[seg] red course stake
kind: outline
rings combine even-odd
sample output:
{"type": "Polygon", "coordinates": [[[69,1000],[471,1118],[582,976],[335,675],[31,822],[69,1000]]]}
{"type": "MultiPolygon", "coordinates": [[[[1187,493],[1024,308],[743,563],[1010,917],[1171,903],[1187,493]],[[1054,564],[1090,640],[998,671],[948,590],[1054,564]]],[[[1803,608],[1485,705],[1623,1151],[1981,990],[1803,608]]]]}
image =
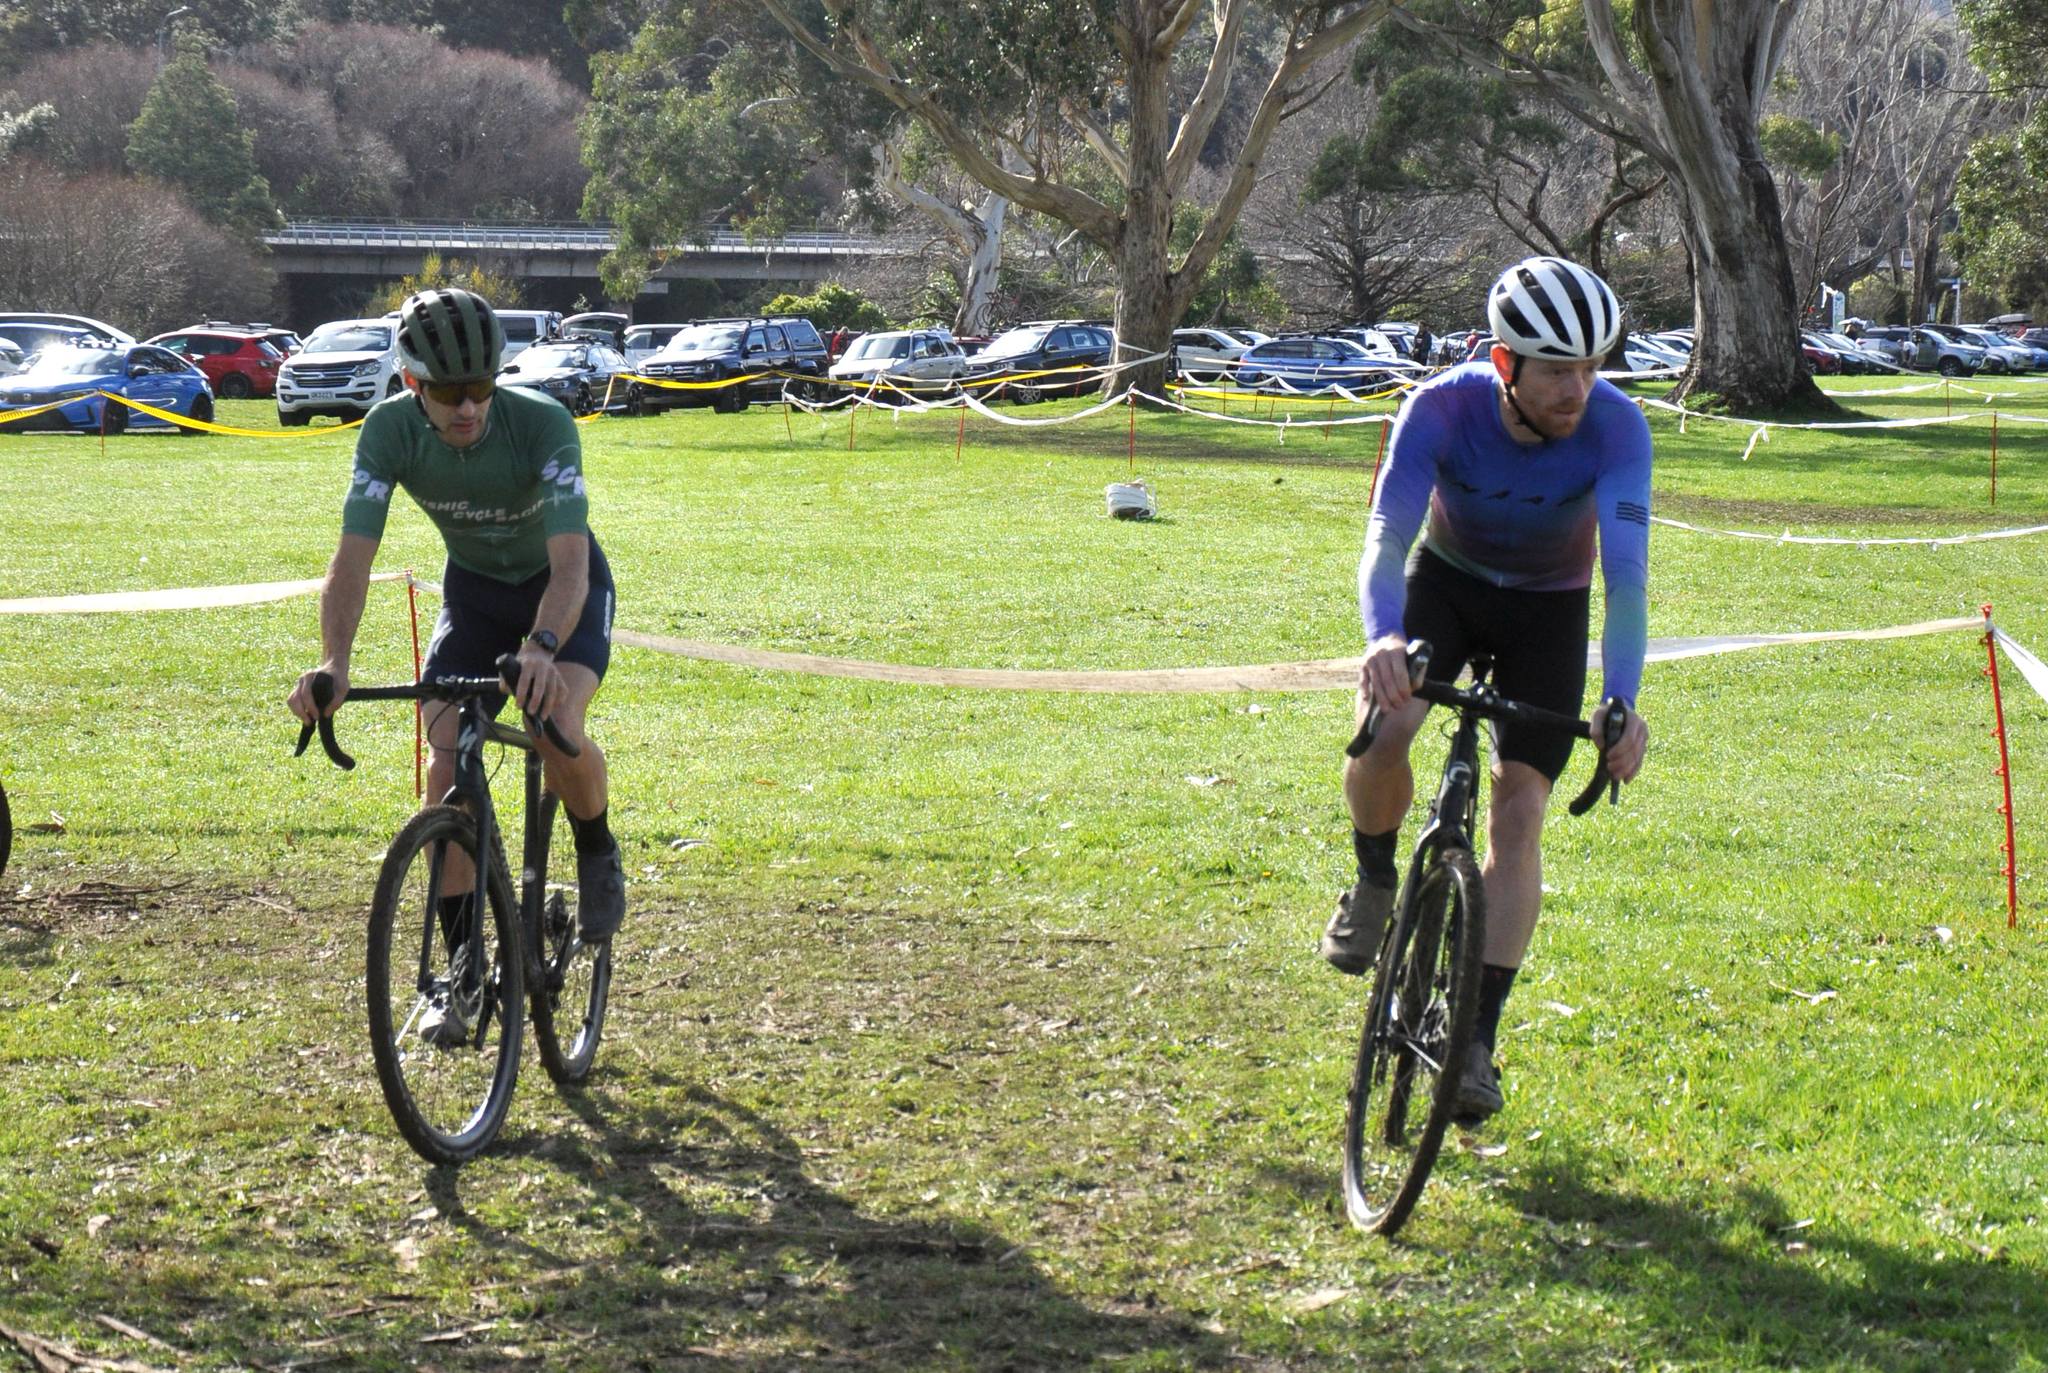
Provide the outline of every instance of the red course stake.
{"type": "Polygon", "coordinates": [[[2003,798],[1999,809],[2004,819],[2005,864],[2002,870],[2007,886],[2008,928],[2016,928],[2017,918],[2016,866],[2014,827],[2007,733],[2002,707],[2002,696],[1998,671],[1995,638],[1991,617],[1992,606],[1987,603],[1981,607],[1985,624],[1984,644],[1987,651],[1988,666],[1986,672],[1991,681],[1994,701],[1995,733],[1999,751],[1999,764],[1995,772],[2002,782],[2003,798]]]}

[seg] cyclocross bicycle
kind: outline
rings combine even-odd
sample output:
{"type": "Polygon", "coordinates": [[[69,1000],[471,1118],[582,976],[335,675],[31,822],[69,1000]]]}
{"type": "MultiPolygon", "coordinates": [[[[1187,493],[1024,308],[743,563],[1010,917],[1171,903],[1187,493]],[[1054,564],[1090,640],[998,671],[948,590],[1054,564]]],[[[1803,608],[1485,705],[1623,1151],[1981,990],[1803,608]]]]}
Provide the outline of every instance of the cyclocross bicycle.
{"type": "MultiPolygon", "coordinates": [[[[1458,712],[1443,773],[1378,952],[1347,1102],[1343,1179],[1346,1212],[1359,1227],[1390,1236],[1403,1225],[1423,1190],[1455,1110],[1459,1074],[1475,1030],[1485,932],[1485,898],[1475,853],[1480,770],[1479,723],[1486,720],[1559,729],[1590,740],[1594,725],[1500,696],[1487,682],[1492,660],[1482,655],[1471,662],[1472,686],[1424,680],[1431,647],[1419,640],[1407,650],[1414,695],[1458,712]]],[[[1601,756],[1589,785],[1568,807],[1577,816],[1594,806],[1603,788],[1616,800],[1620,786],[1607,775],[1604,750],[1620,739],[1627,710],[1612,699],[1600,708],[1601,756]]],[[[1346,751],[1356,758],[1370,745],[1380,718],[1375,707],[1346,751]]]]}
{"type": "MultiPolygon", "coordinates": [[[[402,827],[386,852],[369,915],[367,962],[368,1020],[376,1069],[385,1100],[401,1133],[420,1155],[436,1163],[460,1163],[489,1147],[503,1123],[515,1086],[522,1041],[522,994],[529,1003],[541,1061],[558,1085],[573,1085],[588,1076],[602,1032],[612,969],[609,939],[588,945],[580,938],[574,909],[561,891],[546,889],[547,859],[559,801],[542,787],[542,763],[531,734],[496,723],[485,702],[518,680],[518,662],[508,654],[496,664],[504,676],[352,689],[346,703],[369,700],[444,701],[459,707],[456,782],[440,803],[421,810],[402,827]],[[486,742],[523,750],[525,801],[522,879],[517,900],[484,760],[486,742]]],[[[325,751],[344,770],[356,764],[336,743],[331,717],[321,714],[316,725],[325,751]]],[[[578,753],[548,720],[527,721],[570,757],[578,753]]],[[[333,699],[332,679],[321,673],[311,689],[322,713],[333,699]]],[[[316,726],[305,725],[294,754],[303,754],[316,726]]]]}

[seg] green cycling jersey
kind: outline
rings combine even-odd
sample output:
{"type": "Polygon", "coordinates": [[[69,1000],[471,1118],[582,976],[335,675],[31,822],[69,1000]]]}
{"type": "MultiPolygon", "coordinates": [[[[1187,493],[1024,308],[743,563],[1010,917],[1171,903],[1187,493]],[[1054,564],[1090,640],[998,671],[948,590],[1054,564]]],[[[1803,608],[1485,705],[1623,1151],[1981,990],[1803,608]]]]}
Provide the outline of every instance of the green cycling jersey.
{"type": "Polygon", "coordinates": [[[516,388],[502,388],[492,398],[485,434],[466,449],[450,448],[430,426],[420,403],[408,394],[375,405],[358,435],[351,483],[343,506],[343,532],[381,539],[394,489],[403,488],[440,529],[453,565],[514,585],[548,569],[547,538],[558,534],[589,533],[579,431],[571,415],[556,401],[516,388]]]}

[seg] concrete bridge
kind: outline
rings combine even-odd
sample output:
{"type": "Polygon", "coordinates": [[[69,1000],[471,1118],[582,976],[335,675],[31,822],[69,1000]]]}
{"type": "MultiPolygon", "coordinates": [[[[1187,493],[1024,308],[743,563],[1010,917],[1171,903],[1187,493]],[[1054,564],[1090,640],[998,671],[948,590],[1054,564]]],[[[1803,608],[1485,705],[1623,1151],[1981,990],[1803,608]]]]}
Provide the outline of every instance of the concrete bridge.
{"type": "MultiPolygon", "coordinates": [[[[369,220],[295,220],[265,238],[275,267],[295,301],[314,299],[418,273],[427,254],[476,262],[493,272],[533,284],[536,295],[569,298],[580,293],[603,298],[597,264],[616,244],[610,225],[581,223],[490,223],[369,220]]],[[[671,282],[782,282],[811,285],[843,274],[852,263],[876,258],[918,255],[929,243],[924,237],[868,235],[813,228],[752,241],[734,230],[711,230],[704,243],[683,244],[641,289],[642,298],[667,296],[671,282]]]]}

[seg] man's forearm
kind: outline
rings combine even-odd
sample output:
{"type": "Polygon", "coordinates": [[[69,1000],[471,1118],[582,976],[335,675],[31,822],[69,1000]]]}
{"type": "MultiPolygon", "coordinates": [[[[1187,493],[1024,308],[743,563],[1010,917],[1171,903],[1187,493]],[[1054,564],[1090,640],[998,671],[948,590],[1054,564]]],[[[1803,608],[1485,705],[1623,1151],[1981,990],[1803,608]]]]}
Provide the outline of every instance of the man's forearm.
{"type": "Polygon", "coordinates": [[[553,573],[537,609],[533,629],[550,631],[563,643],[569,639],[581,617],[588,592],[588,564],[559,569],[553,573]]]}
{"type": "Polygon", "coordinates": [[[347,667],[366,603],[370,563],[374,556],[375,544],[370,544],[368,552],[349,546],[345,535],[344,545],[336,554],[321,592],[320,611],[321,635],[324,661],[331,666],[347,667]]]}

